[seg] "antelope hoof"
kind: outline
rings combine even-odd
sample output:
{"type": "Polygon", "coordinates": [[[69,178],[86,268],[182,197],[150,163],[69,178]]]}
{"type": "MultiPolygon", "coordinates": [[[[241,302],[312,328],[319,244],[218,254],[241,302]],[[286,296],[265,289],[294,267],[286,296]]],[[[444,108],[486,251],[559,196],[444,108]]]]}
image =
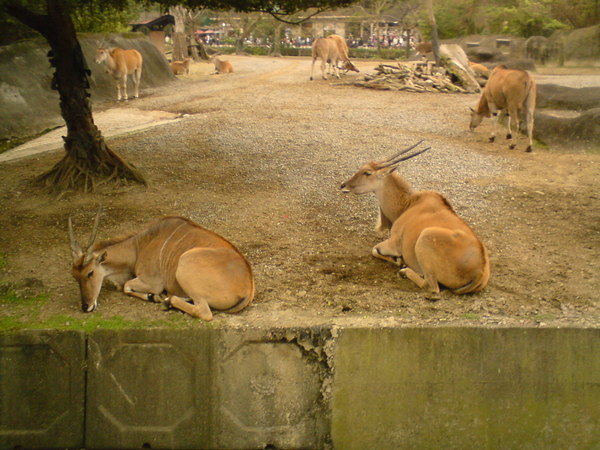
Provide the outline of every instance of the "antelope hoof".
{"type": "Polygon", "coordinates": [[[155,303],[160,303],[164,302],[163,295],[161,294],[157,294],[149,293],[148,296],[147,300],[152,302],[155,303]]]}
{"type": "Polygon", "coordinates": [[[404,278],[408,278],[406,274],[406,272],[407,268],[404,268],[400,269],[398,273],[399,273],[400,276],[404,278]]]}
{"type": "Polygon", "coordinates": [[[491,136],[489,139],[489,142],[492,143],[495,141],[495,136],[491,136]]]}
{"type": "Polygon", "coordinates": [[[172,307],[171,300],[170,302],[170,297],[166,297],[166,298],[162,300],[162,302],[161,306],[162,310],[167,311],[171,309],[172,307]]]}
{"type": "Polygon", "coordinates": [[[509,150],[510,148],[511,150],[515,148],[517,146],[514,144],[510,144],[509,146],[509,150]]]}
{"type": "Polygon", "coordinates": [[[425,299],[434,302],[441,300],[441,296],[439,292],[427,292],[425,295],[425,299]]]}
{"type": "Polygon", "coordinates": [[[526,148],[525,152],[530,152],[528,153],[532,152],[532,146],[530,145],[526,148]]]}
{"type": "Polygon", "coordinates": [[[506,139],[512,139],[512,137],[511,133],[509,133],[506,135],[506,139]]]}

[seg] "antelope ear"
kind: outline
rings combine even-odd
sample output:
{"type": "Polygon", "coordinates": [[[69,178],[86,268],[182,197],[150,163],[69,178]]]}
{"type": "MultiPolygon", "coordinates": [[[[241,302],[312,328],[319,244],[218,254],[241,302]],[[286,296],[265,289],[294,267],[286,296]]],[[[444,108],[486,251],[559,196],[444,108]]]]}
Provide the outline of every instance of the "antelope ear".
{"type": "Polygon", "coordinates": [[[469,107],[469,108],[471,112],[475,112],[475,110],[471,107],[469,107]]]}
{"type": "Polygon", "coordinates": [[[107,251],[104,251],[98,258],[98,263],[101,264],[106,260],[107,255],[107,251]]]}
{"type": "Polygon", "coordinates": [[[397,169],[397,166],[391,166],[379,171],[378,174],[378,178],[383,178],[389,175],[397,169]]]}

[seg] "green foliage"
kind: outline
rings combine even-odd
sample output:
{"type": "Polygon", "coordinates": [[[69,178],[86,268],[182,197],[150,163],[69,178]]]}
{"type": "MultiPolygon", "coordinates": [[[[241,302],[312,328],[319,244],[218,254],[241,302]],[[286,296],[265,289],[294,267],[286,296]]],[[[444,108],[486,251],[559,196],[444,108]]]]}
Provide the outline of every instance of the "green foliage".
{"type": "Polygon", "coordinates": [[[486,14],[490,31],[493,33],[504,33],[527,37],[536,35],[541,36],[548,36],[558,29],[562,29],[567,27],[567,25],[551,17],[548,1],[519,0],[517,5],[504,7],[498,6],[491,6],[486,9],[486,14]]]}
{"type": "MultiPolygon", "coordinates": [[[[480,2],[473,0],[452,0],[441,2],[435,2],[435,12],[439,35],[443,39],[454,38],[471,34],[509,34],[525,37],[536,35],[548,36],[557,30],[571,27],[575,24],[579,26],[587,26],[595,24],[599,14],[597,0],[577,0],[570,2],[570,6],[566,5],[567,0],[554,1],[550,0],[491,0],[487,2],[480,2]]],[[[422,10],[419,24],[424,35],[430,37],[430,27],[424,10],[422,10]]]]}
{"type": "Polygon", "coordinates": [[[113,6],[101,0],[93,0],[82,2],[71,14],[77,32],[125,32],[130,30],[128,24],[138,15],[141,10],[140,6],[131,0],[124,2],[122,6],[113,6]]]}

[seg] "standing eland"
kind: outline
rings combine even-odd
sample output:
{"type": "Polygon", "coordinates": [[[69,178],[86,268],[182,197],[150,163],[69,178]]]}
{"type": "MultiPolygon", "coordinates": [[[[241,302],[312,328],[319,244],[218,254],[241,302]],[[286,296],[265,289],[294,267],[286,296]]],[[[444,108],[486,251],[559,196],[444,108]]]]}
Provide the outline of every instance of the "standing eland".
{"type": "Polygon", "coordinates": [[[68,221],[69,239],[73,258],[72,273],[80,288],[82,310],[91,313],[97,306],[97,301],[104,279],[111,281],[127,295],[149,301],[159,301],[166,294],[165,304],[181,310],[195,317],[208,321],[213,319],[212,309],[233,313],[240,311],[251,303],[255,294],[255,286],[251,268],[248,262],[235,246],[222,237],[183,217],[169,216],[157,220],[138,233],[125,237],[107,240],[94,244],[97,234],[101,211],[99,209],[94,220],[93,229],[86,247],[82,248],[75,239],[70,216],[68,221]]]}
{"type": "Polygon", "coordinates": [[[376,230],[380,232],[390,231],[390,237],[372,248],[373,256],[400,266],[407,266],[399,271],[422,289],[429,289],[429,298],[438,299],[440,290],[440,283],[457,295],[480,291],[487,285],[490,275],[490,264],[487,250],[472,230],[455,212],[447,200],[440,193],[432,191],[413,191],[405,180],[395,172],[401,162],[407,160],[427,151],[430,147],[409,153],[423,141],[403,150],[382,162],[370,162],[364,165],[347,181],[341,185],[342,192],[359,194],[372,193],[376,195],[379,206],[379,218],[376,230]]]}
{"type": "Polygon", "coordinates": [[[116,80],[117,96],[118,101],[128,99],[127,88],[127,79],[128,75],[132,75],[134,83],[134,98],[139,98],[139,87],[141,78],[143,59],[141,54],[135,49],[126,50],[119,48],[114,48],[110,49],[101,47],[96,50],[96,63],[100,64],[104,62],[106,67],[106,72],[116,80]],[[121,85],[123,90],[123,96],[121,93],[121,85]]]}

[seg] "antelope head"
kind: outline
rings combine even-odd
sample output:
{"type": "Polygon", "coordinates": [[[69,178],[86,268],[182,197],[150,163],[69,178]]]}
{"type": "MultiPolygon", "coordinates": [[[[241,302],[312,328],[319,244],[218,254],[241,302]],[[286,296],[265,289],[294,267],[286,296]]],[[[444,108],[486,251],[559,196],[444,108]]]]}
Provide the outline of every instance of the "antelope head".
{"type": "Polygon", "coordinates": [[[429,147],[409,153],[424,141],[421,141],[395,154],[386,160],[379,162],[370,162],[362,166],[351,178],[341,185],[341,189],[343,193],[349,193],[362,194],[377,191],[382,185],[383,180],[395,170],[401,162],[412,158],[430,149],[429,147]]]}
{"type": "Polygon", "coordinates": [[[75,240],[71,218],[68,218],[68,228],[72,255],[73,259],[72,270],[72,274],[79,285],[81,297],[81,304],[83,312],[91,312],[97,307],[97,301],[105,275],[105,271],[102,265],[106,257],[106,252],[97,253],[93,252],[93,245],[97,234],[102,207],[100,207],[96,214],[92,231],[85,249],[75,240]]]}
{"type": "Polygon", "coordinates": [[[483,114],[479,114],[475,109],[471,108],[470,109],[471,115],[470,120],[469,131],[474,131],[481,123],[484,117],[484,115],[483,114]]]}
{"type": "Polygon", "coordinates": [[[108,58],[110,50],[107,48],[103,47],[99,47],[96,51],[96,55],[95,62],[99,64],[103,62],[108,58]]]}
{"type": "Polygon", "coordinates": [[[344,69],[347,73],[349,71],[360,72],[358,68],[351,62],[349,60],[345,60],[343,66],[343,71],[344,69]]]}

